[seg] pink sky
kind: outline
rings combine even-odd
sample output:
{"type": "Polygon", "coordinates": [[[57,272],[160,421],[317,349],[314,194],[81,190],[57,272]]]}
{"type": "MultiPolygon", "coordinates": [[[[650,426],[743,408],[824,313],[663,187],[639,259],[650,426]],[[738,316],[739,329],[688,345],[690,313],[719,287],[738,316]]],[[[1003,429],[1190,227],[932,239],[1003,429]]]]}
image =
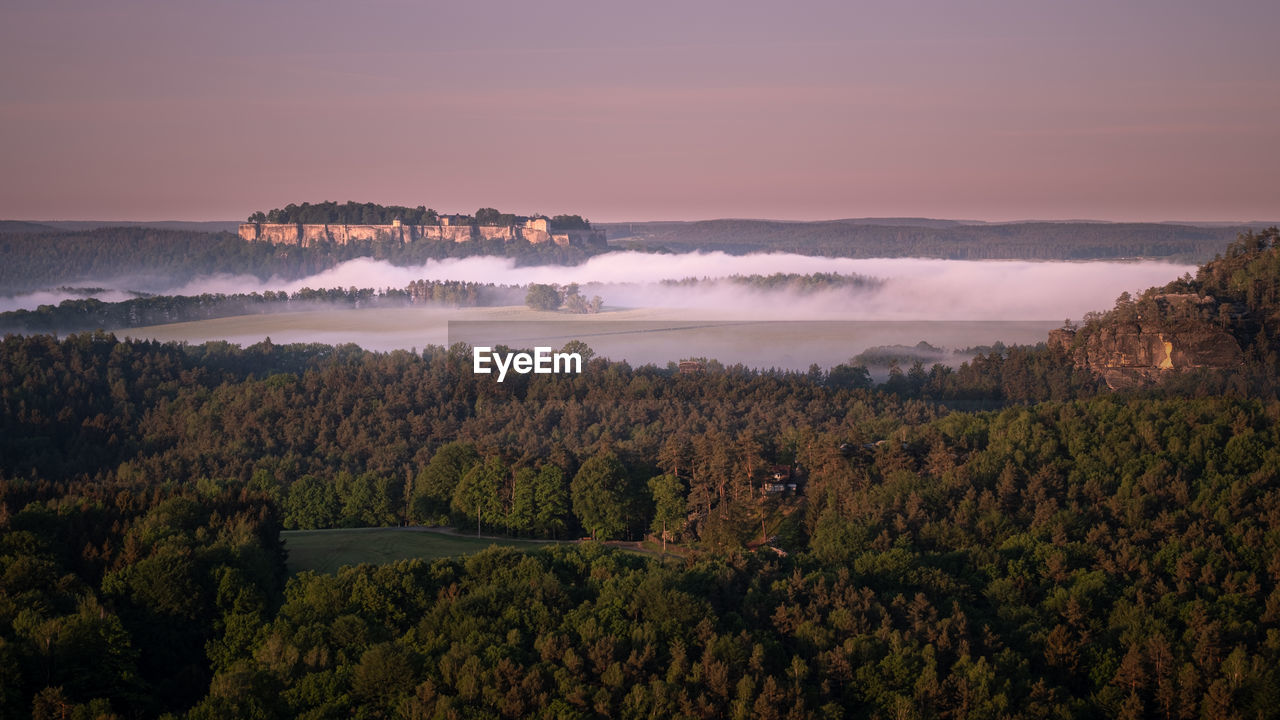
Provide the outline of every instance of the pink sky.
{"type": "Polygon", "coordinates": [[[1280,219],[1280,2],[798,2],[341,2],[115,2],[8,0],[0,28],[0,219],[234,219],[291,202],[351,199],[470,212],[483,205],[519,213],[579,212],[597,221],[731,217],[810,219],[871,216],[922,216],[978,219],[1245,220],[1280,219]]]}

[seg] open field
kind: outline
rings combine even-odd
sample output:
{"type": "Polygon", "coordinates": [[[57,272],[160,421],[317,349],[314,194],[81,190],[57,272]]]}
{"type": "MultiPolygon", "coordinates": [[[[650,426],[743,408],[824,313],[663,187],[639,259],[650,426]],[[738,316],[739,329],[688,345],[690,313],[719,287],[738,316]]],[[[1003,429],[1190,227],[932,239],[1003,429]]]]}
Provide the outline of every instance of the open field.
{"type": "Polygon", "coordinates": [[[123,330],[117,334],[140,338],[197,343],[219,340],[248,345],[270,337],[275,344],[318,342],[328,344],[356,343],[369,350],[382,351],[447,344],[450,321],[528,323],[550,320],[558,322],[584,322],[605,318],[622,321],[678,320],[689,313],[667,309],[634,309],[612,310],[606,314],[589,316],[535,311],[522,306],[456,308],[415,306],[417,307],[357,309],[346,308],[236,316],[134,328],[123,330]]]}
{"type": "Polygon", "coordinates": [[[281,535],[288,553],[288,568],[291,574],[310,570],[323,573],[333,573],[343,566],[363,563],[382,564],[410,558],[434,559],[474,553],[495,545],[527,549],[548,546],[547,542],[497,538],[475,538],[416,528],[355,528],[345,529],[284,531],[281,535]]]}
{"type": "Polygon", "coordinates": [[[873,346],[914,345],[922,340],[941,348],[957,349],[1001,342],[1008,344],[1033,344],[1044,341],[1050,330],[1061,325],[1061,320],[1022,321],[852,320],[746,321],[728,314],[658,308],[622,309],[594,315],[537,312],[521,307],[443,309],[411,307],[299,312],[231,317],[130,329],[119,333],[133,337],[199,343],[217,339],[248,346],[269,337],[276,344],[319,342],[329,344],[353,343],[370,350],[416,349],[462,341],[475,345],[503,344],[526,348],[542,345],[559,348],[572,339],[584,340],[598,355],[638,365],[652,363],[660,366],[692,357],[712,358],[727,365],[741,363],[749,367],[804,370],[814,363],[826,368],[843,362],[873,346]]]}

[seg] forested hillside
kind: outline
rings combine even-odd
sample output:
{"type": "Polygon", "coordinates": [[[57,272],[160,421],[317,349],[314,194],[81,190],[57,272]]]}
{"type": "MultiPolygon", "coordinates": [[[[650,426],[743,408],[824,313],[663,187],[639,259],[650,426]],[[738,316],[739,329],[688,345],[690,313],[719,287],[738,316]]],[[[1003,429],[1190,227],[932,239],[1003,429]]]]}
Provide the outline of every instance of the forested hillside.
{"type": "Polygon", "coordinates": [[[67,299],[56,305],[42,305],[33,310],[18,310],[0,313],[0,332],[61,334],[98,330],[111,330],[225,317],[283,312],[297,312],[339,307],[349,308],[400,307],[419,303],[453,307],[519,304],[526,293],[519,288],[489,283],[417,280],[402,288],[304,288],[295,292],[273,291],[234,294],[208,293],[197,295],[152,295],[116,302],[106,302],[93,298],[67,299]]]}
{"type": "Polygon", "coordinates": [[[255,627],[273,615],[285,582],[277,509],[264,495],[236,486],[203,481],[127,483],[78,482],[70,485],[7,478],[0,483],[0,715],[6,718],[101,718],[152,717],[187,707],[207,692],[212,675],[211,658],[234,657],[248,648],[255,627]]]}
{"type": "Polygon", "coordinates": [[[575,264],[589,257],[595,249],[530,243],[478,240],[464,243],[422,242],[405,244],[368,241],[329,247],[293,247],[246,241],[234,234],[124,227],[108,227],[94,230],[0,234],[0,293],[15,294],[65,285],[114,281],[124,289],[147,291],[175,287],[201,275],[225,274],[292,279],[306,277],[356,257],[372,257],[400,265],[421,264],[433,259],[487,255],[513,258],[517,264],[575,264]]]}
{"type": "Polygon", "coordinates": [[[1154,223],[1033,222],[1000,224],[965,224],[953,222],[905,219],[881,224],[874,220],[839,220],[816,222],[791,222],[727,219],[692,222],[658,222],[602,224],[615,244],[667,249],[671,251],[718,250],[734,253],[773,251],[836,257],[926,257],[965,260],[1004,259],[1069,260],[1151,257],[1201,262],[1213,256],[1243,229],[1239,227],[1203,227],[1154,223]]]}
{"type": "MultiPolygon", "coordinates": [[[[1198,269],[1194,277],[1179,279],[1162,288],[1154,288],[1144,293],[1130,306],[1121,303],[1113,314],[1158,312],[1150,300],[1162,294],[1189,293],[1214,300],[1216,304],[1208,308],[1211,314],[1199,319],[1217,324],[1230,332],[1255,361],[1267,363],[1273,371],[1278,365],[1276,355],[1280,348],[1280,229],[1273,227],[1262,231],[1244,233],[1221,254],[1198,269]]],[[[1109,319],[1105,315],[1094,318],[1098,323],[1109,319]]]]}
{"type": "Polygon", "coordinates": [[[1077,367],[1101,373],[1110,385],[1186,380],[1186,370],[1207,369],[1226,371],[1200,378],[1219,387],[1225,382],[1265,392],[1274,387],[1280,362],[1280,229],[1274,227],[1258,233],[1247,232],[1212,261],[1199,268],[1194,278],[1189,274],[1162,287],[1151,288],[1135,297],[1123,292],[1112,311],[1088,313],[1082,328],[1069,327],[1053,332],[1050,343],[1069,356],[1077,367]]]}
{"type": "MultiPolygon", "coordinates": [[[[207,293],[196,295],[153,295],[138,293],[142,296],[112,303],[89,297],[65,299],[57,305],[45,304],[33,310],[21,309],[0,313],[0,333],[50,333],[61,334],[99,330],[113,330],[242,315],[305,311],[336,307],[353,308],[399,307],[421,304],[455,307],[518,305],[526,302],[532,289],[539,288],[548,302],[529,304],[540,309],[553,310],[562,307],[574,313],[599,312],[598,303],[593,309],[575,282],[565,286],[532,283],[528,286],[445,280],[416,280],[401,288],[303,288],[295,292],[273,291],[229,294],[207,293]]],[[[714,286],[721,282],[759,292],[790,292],[800,295],[837,290],[854,290],[879,286],[879,279],[853,274],[818,273],[804,274],[776,273],[769,275],[734,275],[723,279],[687,278],[660,282],[662,287],[696,288],[714,286]]],[[[59,289],[88,295],[103,292],[102,288],[63,288],[59,289]]]]}
{"type": "Polygon", "coordinates": [[[202,274],[216,273],[295,276],[305,276],[330,266],[317,254],[294,248],[287,251],[264,244],[247,243],[234,234],[110,227],[86,231],[0,234],[0,256],[6,261],[0,264],[0,292],[21,293],[84,280],[131,279],[138,283],[136,289],[145,290],[156,277],[176,285],[202,274]]]}
{"type": "MultiPolygon", "coordinates": [[[[519,264],[576,264],[605,249],[481,240],[463,243],[398,243],[365,241],[341,246],[305,248],[248,242],[231,233],[134,227],[104,227],[88,230],[0,231],[0,293],[13,294],[84,282],[129,281],[123,289],[150,291],[177,286],[197,276],[222,273],[293,279],[309,276],[355,257],[375,257],[399,265],[419,264],[434,259],[480,255],[511,257],[519,264]]],[[[1150,257],[1202,261],[1235,238],[1236,228],[1206,228],[1153,224],[1057,224],[880,226],[835,221],[827,223],[773,223],[766,221],[709,221],[705,223],[663,223],[606,226],[611,238],[631,237],[616,246],[669,251],[786,252],[837,257],[931,257],[961,259],[1010,258],[1060,260],[1150,257]]],[[[588,227],[579,216],[565,215],[552,218],[558,228],[588,227]]],[[[379,207],[376,219],[396,209],[379,207]]],[[[336,206],[322,212],[337,213],[345,206],[336,206]]]]}
{"type": "MultiPolygon", "coordinates": [[[[876,387],[857,366],[784,374],[709,363],[698,373],[590,359],[581,376],[524,375],[500,384],[472,373],[466,346],[377,355],[352,346],[180,345],[127,341],[97,332],[65,338],[8,336],[0,344],[0,707],[6,717],[439,717],[1056,717],[1193,718],[1269,717],[1280,702],[1280,407],[1270,356],[1253,352],[1239,367],[1180,372],[1149,388],[1113,393],[1061,348],[998,348],[953,371],[915,365],[876,387]],[[665,537],[680,553],[668,558],[620,553],[589,540],[536,552],[493,550],[463,559],[348,568],[332,575],[283,576],[279,529],[406,525],[447,522],[467,531],[556,539],[665,537]]],[[[1222,323],[1247,322],[1253,348],[1271,333],[1279,272],[1274,232],[1243,236],[1223,257],[1170,288],[1222,296],[1243,308],[1222,323]]]]}
{"type": "MultiPolygon", "coordinates": [[[[495,555],[459,563],[413,564],[294,579],[279,612],[241,611],[220,642],[189,647],[213,684],[179,698],[131,698],[114,684],[83,686],[45,674],[28,628],[74,610],[82,599],[17,619],[32,581],[11,571],[3,589],[13,609],[6,639],[19,673],[11,704],[108,698],[117,712],[144,703],[201,703],[193,716],[289,717],[326,707],[325,713],[491,712],[516,718],[533,712],[638,715],[817,714],[837,708],[961,715],[1221,714],[1230,708],[1265,708],[1275,701],[1277,649],[1266,640],[1280,609],[1279,403],[1238,398],[1102,397],[961,414],[878,391],[832,387],[830,375],[760,374],[729,368],[692,376],[593,361],[585,375],[496,385],[476,382],[449,353],[374,355],[354,348],[171,346],[79,335],[66,341],[9,338],[2,347],[5,538],[35,537],[12,551],[16,569],[43,543],[54,543],[77,582],[95,588],[91,558],[130,542],[124,525],[88,544],[32,520],[51,502],[70,523],[81,513],[80,488],[240,486],[291,527],[385,524],[449,518],[512,534],[625,536],[651,531],[665,511],[674,537],[710,555],[687,570],[609,554],[495,555]],[[777,463],[794,467],[804,490],[798,499],[761,498],[761,486],[777,463]],[[759,519],[777,514],[771,541],[790,554],[739,555],[759,540],[759,519]],[[512,584],[529,584],[537,592],[510,594],[512,584]],[[69,484],[33,486],[33,476],[69,484]]],[[[103,606],[128,622],[124,589],[103,579],[103,606]]],[[[181,593],[171,614],[195,613],[200,593],[181,593]]]]}

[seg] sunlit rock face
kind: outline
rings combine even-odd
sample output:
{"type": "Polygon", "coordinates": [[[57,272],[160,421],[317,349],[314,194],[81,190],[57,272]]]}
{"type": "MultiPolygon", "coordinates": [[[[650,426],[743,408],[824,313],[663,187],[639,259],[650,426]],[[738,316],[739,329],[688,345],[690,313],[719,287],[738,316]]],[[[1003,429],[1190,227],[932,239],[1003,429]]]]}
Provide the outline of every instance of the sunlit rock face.
{"type": "Polygon", "coordinates": [[[1048,339],[1049,347],[1068,354],[1077,366],[1088,368],[1099,374],[1112,389],[1120,389],[1156,383],[1169,372],[1201,368],[1224,369],[1239,367],[1244,358],[1240,343],[1231,330],[1248,320],[1242,308],[1231,305],[1221,305],[1212,297],[1202,297],[1191,294],[1164,294],[1114,311],[1097,327],[1078,332],[1067,328],[1052,331],[1048,339]]]}
{"type": "Polygon", "coordinates": [[[602,247],[607,245],[605,231],[596,229],[552,230],[545,219],[533,219],[521,225],[502,226],[468,225],[412,225],[398,223],[379,225],[280,223],[242,223],[239,228],[239,236],[246,241],[309,247],[325,244],[344,245],[362,241],[390,241],[402,243],[425,242],[445,242],[456,243],[477,240],[527,241],[532,244],[551,242],[561,246],[602,247]]]}

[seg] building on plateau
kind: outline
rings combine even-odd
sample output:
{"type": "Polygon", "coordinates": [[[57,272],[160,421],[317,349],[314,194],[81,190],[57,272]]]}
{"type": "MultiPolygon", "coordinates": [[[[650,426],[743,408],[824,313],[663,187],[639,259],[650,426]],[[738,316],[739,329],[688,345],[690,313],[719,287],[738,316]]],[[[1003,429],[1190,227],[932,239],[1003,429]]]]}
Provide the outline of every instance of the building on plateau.
{"type": "Polygon", "coordinates": [[[385,225],[277,223],[256,222],[242,223],[239,228],[239,236],[248,241],[307,247],[325,244],[345,245],[365,241],[386,241],[403,243],[422,242],[465,242],[480,240],[526,241],[533,244],[552,243],[561,246],[602,247],[606,245],[605,231],[597,229],[554,229],[547,217],[518,218],[515,225],[479,225],[467,216],[446,215],[439,218],[439,224],[423,225],[409,225],[397,220],[385,225]]]}

